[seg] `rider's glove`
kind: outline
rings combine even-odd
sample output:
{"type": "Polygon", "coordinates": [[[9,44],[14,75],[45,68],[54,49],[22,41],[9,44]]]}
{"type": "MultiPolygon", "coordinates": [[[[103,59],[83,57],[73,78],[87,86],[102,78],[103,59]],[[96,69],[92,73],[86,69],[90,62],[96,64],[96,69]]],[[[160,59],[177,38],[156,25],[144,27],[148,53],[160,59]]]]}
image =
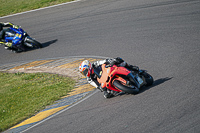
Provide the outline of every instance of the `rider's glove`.
{"type": "Polygon", "coordinates": [[[106,63],[107,67],[111,67],[116,63],[116,59],[114,59],[110,58],[112,59],[106,59],[105,65],[106,63]]]}
{"type": "Polygon", "coordinates": [[[106,59],[106,64],[109,64],[109,66],[113,66],[114,64],[117,65],[122,63],[123,62],[125,61],[121,58],[119,57],[116,58],[110,59],[106,59]]]}
{"type": "Polygon", "coordinates": [[[111,64],[113,61],[114,60],[110,58],[105,60],[107,61],[104,63],[108,64],[111,64]]]}
{"type": "Polygon", "coordinates": [[[92,64],[93,68],[98,67],[98,63],[96,62],[95,62],[92,64]]]}
{"type": "Polygon", "coordinates": [[[4,44],[6,45],[4,46],[11,47],[12,45],[12,43],[8,42],[4,44]]]}

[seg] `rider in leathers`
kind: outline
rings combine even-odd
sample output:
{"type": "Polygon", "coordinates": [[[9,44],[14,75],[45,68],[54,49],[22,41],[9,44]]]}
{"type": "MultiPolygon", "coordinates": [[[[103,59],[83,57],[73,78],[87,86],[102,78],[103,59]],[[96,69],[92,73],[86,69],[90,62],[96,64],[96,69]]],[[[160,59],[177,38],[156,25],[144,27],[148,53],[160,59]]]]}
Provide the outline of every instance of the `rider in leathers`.
{"type": "MultiPolygon", "coordinates": [[[[5,35],[6,31],[10,30],[9,29],[9,28],[4,29],[4,27],[12,27],[16,29],[20,28],[19,27],[18,25],[15,25],[9,22],[5,22],[4,24],[4,22],[0,22],[0,44],[4,44],[5,45],[5,49],[9,49],[13,47],[13,46],[12,42],[5,42],[5,35]]],[[[21,45],[17,48],[18,52],[20,51],[24,51],[24,47],[21,45]]]]}
{"type": "Polygon", "coordinates": [[[111,58],[103,60],[97,61],[91,64],[88,60],[83,61],[80,65],[79,68],[80,72],[85,76],[86,76],[88,83],[89,83],[96,88],[99,89],[104,92],[104,96],[105,98],[109,98],[117,94],[111,90],[110,90],[106,88],[102,88],[100,84],[99,84],[97,80],[97,76],[94,72],[94,68],[95,69],[102,65],[102,64],[111,65],[111,66],[115,64],[115,65],[124,67],[132,71],[137,71],[140,69],[136,66],[134,66],[130,65],[123,60],[122,58],[119,57],[115,58],[111,58]]]}

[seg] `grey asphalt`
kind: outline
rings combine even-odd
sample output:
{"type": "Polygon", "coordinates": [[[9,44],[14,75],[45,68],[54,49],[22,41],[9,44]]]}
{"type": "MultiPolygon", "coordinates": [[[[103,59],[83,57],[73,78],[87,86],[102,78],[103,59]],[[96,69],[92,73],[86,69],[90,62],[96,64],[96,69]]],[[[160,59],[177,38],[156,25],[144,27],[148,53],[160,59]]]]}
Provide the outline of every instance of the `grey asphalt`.
{"type": "Polygon", "coordinates": [[[72,56],[88,56],[121,57],[130,64],[137,65],[142,69],[146,69],[154,78],[155,82],[153,86],[143,89],[139,95],[123,95],[109,99],[105,99],[100,91],[74,107],[26,131],[32,133],[37,132],[59,133],[63,132],[86,133],[92,132],[99,133],[119,133],[123,132],[134,133],[199,133],[200,131],[200,72],[200,0],[92,0],[83,0],[79,2],[47,9],[38,11],[0,19],[0,21],[10,21],[22,26],[29,34],[37,40],[43,43],[44,48],[37,50],[31,50],[23,53],[15,54],[5,50],[0,45],[0,64],[39,59],[72,56]]]}

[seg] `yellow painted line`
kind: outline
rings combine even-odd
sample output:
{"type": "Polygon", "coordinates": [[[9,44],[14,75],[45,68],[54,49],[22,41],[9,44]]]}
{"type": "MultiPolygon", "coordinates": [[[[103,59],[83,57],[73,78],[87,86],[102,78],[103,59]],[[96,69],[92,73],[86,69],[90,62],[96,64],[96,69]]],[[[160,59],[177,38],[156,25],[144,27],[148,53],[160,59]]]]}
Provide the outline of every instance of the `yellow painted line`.
{"type": "MultiPolygon", "coordinates": [[[[41,112],[30,118],[15,126],[9,129],[12,129],[22,126],[36,122],[40,121],[57,112],[69,106],[70,105],[66,105],[61,107],[56,108],[41,112]]],[[[84,84],[86,85],[83,85],[79,87],[72,90],[72,92],[68,93],[70,94],[61,98],[64,98],[69,97],[75,95],[86,92],[94,90],[94,87],[89,84],[84,84]]]]}
{"type": "Polygon", "coordinates": [[[15,67],[9,70],[11,70],[16,69],[14,70],[19,69],[23,69],[21,68],[26,69],[32,67],[34,67],[45,64],[46,63],[54,61],[55,60],[41,60],[39,61],[35,61],[25,64],[15,67]]]}
{"type": "MultiPolygon", "coordinates": [[[[33,123],[40,121],[57,112],[69,106],[70,105],[66,105],[64,106],[48,110],[41,112],[30,118],[15,126],[10,129],[12,129],[25,125],[33,123]]],[[[62,97],[63,98],[69,97],[75,95],[87,92],[94,90],[94,87],[89,84],[86,84],[74,89],[66,96],[62,97]]],[[[55,60],[43,60],[39,61],[34,61],[30,63],[25,64],[20,66],[15,67],[9,70],[16,69],[20,69],[22,68],[26,69],[32,67],[38,66],[46,63],[54,61],[55,60]]],[[[87,59],[88,60],[91,62],[97,61],[98,59],[87,58],[84,58],[77,60],[70,63],[65,64],[57,67],[58,68],[77,68],[82,61],[87,59]]]]}
{"type": "Polygon", "coordinates": [[[85,58],[81,59],[65,64],[64,64],[60,66],[57,67],[59,68],[69,68],[78,67],[78,66],[81,62],[85,60],[85,58]]]}
{"type": "Polygon", "coordinates": [[[67,105],[60,107],[45,111],[41,112],[30,118],[15,126],[10,129],[12,129],[25,125],[40,121],[49,116],[65,108],[69,106],[70,105],[67,105]]]}
{"type": "Polygon", "coordinates": [[[91,62],[97,61],[99,59],[87,58],[82,58],[84,59],[80,59],[69,63],[64,64],[60,66],[57,67],[60,68],[75,68],[79,67],[80,63],[85,60],[89,60],[91,62]]]}
{"type": "MultiPolygon", "coordinates": [[[[69,106],[70,105],[66,105],[64,106],[48,110],[41,112],[30,118],[15,126],[9,129],[12,129],[22,126],[33,123],[40,121],[57,112],[69,106]]],[[[69,97],[75,95],[86,92],[94,90],[94,87],[89,84],[84,84],[86,85],[83,85],[79,87],[74,89],[73,91],[69,93],[70,94],[61,98],[64,98],[69,97]]]]}
{"type": "Polygon", "coordinates": [[[70,97],[71,96],[83,93],[88,92],[94,90],[94,87],[89,84],[84,84],[86,85],[83,85],[79,87],[72,90],[72,92],[71,92],[66,96],[61,97],[63,98],[70,97]]]}

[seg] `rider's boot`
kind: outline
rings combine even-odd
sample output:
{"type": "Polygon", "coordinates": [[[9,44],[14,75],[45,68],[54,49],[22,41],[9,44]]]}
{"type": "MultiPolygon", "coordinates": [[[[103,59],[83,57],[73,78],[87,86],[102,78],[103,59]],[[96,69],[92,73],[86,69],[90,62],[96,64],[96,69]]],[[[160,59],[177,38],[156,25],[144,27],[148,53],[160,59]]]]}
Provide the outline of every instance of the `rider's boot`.
{"type": "Polygon", "coordinates": [[[25,51],[25,49],[23,45],[21,44],[15,47],[17,53],[18,51],[18,53],[21,52],[25,51]]]}
{"type": "Polygon", "coordinates": [[[3,47],[7,50],[10,50],[10,47],[7,46],[3,47]]]}
{"type": "Polygon", "coordinates": [[[111,94],[106,91],[104,91],[104,97],[107,98],[111,98],[111,94]]]}
{"type": "Polygon", "coordinates": [[[104,91],[104,97],[106,98],[110,98],[114,96],[114,95],[113,91],[112,91],[108,89],[104,91]]]}
{"type": "Polygon", "coordinates": [[[25,51],[26,50],[24,46],[24,45],[21,44],[19,47],[20,50],[25,51]]]}

